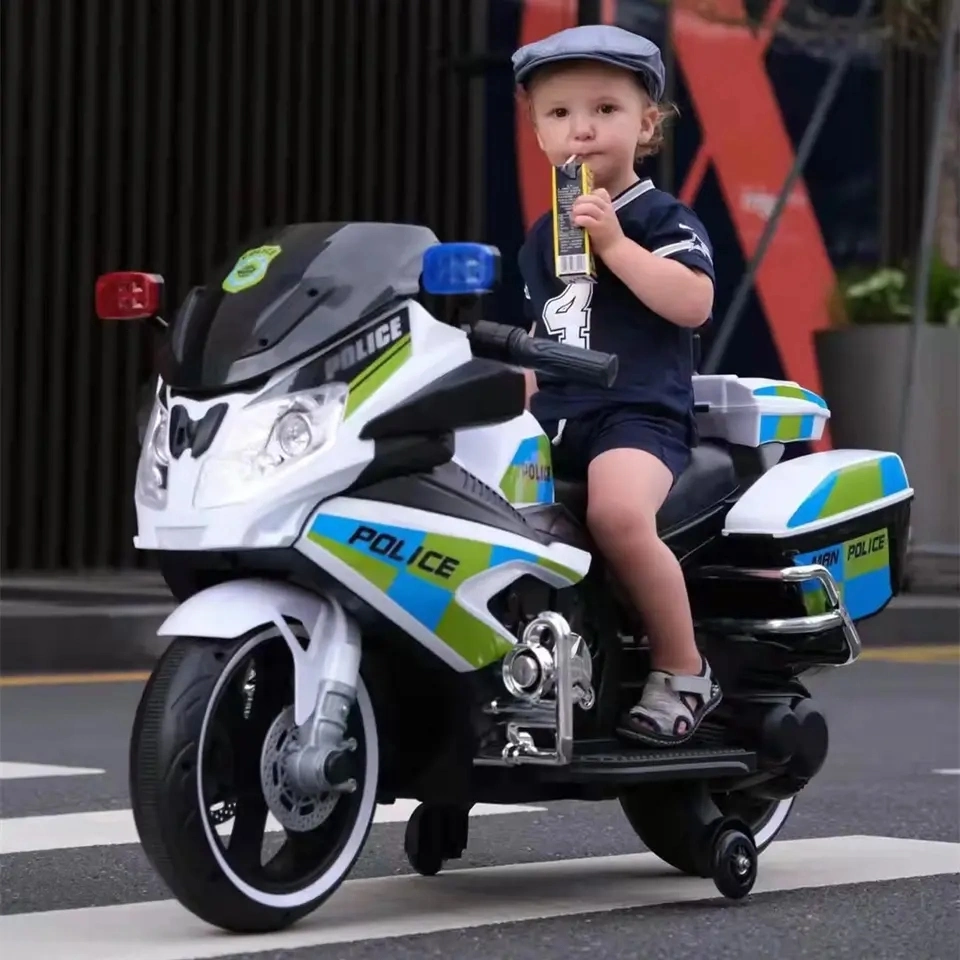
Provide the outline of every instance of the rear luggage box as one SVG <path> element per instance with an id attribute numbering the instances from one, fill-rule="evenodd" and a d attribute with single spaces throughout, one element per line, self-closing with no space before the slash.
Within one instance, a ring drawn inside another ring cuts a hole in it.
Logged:
<path id="1" fill-rule="evenodd" d="M 820 564 L 831 573 L 850 619 L 856 622 L 877 615 L 902 588 L 912 494 L 900 456 L 892 453 L 855 450 L 841 450 L 818 453 L 777 464 L 753 485 L 727 515 L 724 531 L 725 555 L 732 566 L 776 570 Z M 794 608 L 798 597 L 805 615 L 823 613 L 825 598 L 820 581 L 810 580 L 793 586 Z"/>

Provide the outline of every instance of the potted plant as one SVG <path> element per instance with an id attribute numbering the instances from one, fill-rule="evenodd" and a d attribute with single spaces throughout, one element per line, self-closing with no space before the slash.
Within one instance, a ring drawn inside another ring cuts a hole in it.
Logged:
<path id="1" fill-rule="evenodd" d="M 832 326 L 815 334 L 815 347 L 824 397 L 831 411 L 830 430 L 833 447 L 887 450 L 900 452 L 917 495 L 912 513 L 912 540 L 919 554 L 951 559 L 947 576 L 955 578 L 957 545 L 960 541 L 960 480 L 960 406 L 957 389 L 960 382 L 960 271 L 936 255 L 930 272 L 926 322 L 913 329 L 912 274 L 902 269 L 853 270 L 841 273 L 829 304 Z M 906 389 L 915 347 L 920 359 L 910 389 L 912 395 L 901 442 L 901 424 L 905 411 Z"/>
<path id="2" fill-rule="evenodd" d="M 815 349 L 822 380 L 824 396 L 832 412 L 830 425 L 833 444 L 838 447 L 856 447 L 897 450 L 905 387 L 911 363 L 913 297 L 911 275 L 905 269 L 887 267 L 869 271 L 857 267 L 840 273 L 829 303 L 832 326 L 815 334 Z M 930 413 L 948 404 L 956 411 L 960 364 L 960 272 L 936 255 L 930 273 L 926 322 L 918 328 L 921 373 L 913 387 L 915 395 L 910 427 L 923 422 L 920 411 L 931 402 Z"/>

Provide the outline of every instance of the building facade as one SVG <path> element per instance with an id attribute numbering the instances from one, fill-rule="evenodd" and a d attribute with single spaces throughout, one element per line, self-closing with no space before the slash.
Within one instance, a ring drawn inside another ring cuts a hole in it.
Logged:
<path id="1" fill-rule="evenodd" d="M 145 269 L 165 276 L 169 314 L 189 288 L 260 227 L 292 222 L 353 219 L 414 221 L 429 225 L 442 240 L 480 240 L 498 245 L 504 257 L 504 283 L 487 307 L 499 320 L 520 316 L 520 287 L 513 259 L 527 224 L 543 203 L 542 167 L 516 108 L 508 56 L 517 45 L 558 27 L 603 19 L 650 35 L 667 51 L 672 99 L 681 107 L 668 150 L 652 162 L 650 175 L 692 204 L 713 234 L 720 277 L 717 314 L 721 317 L 774 200 L 831 63 L 829 48 L 731 26 L 705 34 L 685 0 L 670 4 L 647 0 L 263 0 L 148 3 L 144 0 L 6 0 L 2 6 L 3 51 L 2 266 L 2 560 L 4 572 L 125 568 L 150 564 L 133 549 L 132 487 L 138 449 L 134 421 L 139 391 L 150 371 L 154 335 L 143 326 L 99 323 L 92 313 L 95 277 L 113 269 Z M 817 299 L 839 265 L 899 257 L 916 233 L 919 164 L 913 154 L 884 154 L 880 143 L 892 141 L 890 105 L 902 101 L 879 45 L 858 52 L 784 219 L 782 232 L 757 276 L 756 292 L 723 366 L 743 374 L 787 375 L 817 386 L 803 335 L 824 316 Z M 764 117 L 760 132 L 742 132 L 715 76 L 717 70 L 740 77 L 743 114 Z M 910 115 L 922 144 L 924 119 Z M 724 8 L 741 9 L 740 0 L 715 0 Z"/>

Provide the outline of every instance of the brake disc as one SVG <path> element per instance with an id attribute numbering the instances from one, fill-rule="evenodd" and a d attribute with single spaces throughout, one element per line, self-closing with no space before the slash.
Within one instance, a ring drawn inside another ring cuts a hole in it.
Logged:
<path id="1" fill-rule="evenodd" d="M 287 753 L 299 746 L 299 737 L 294 718 L 294 709 L 291 704 L 277 716 L 267 733 L 261 753 L 261 784 L 265 800 L 271 813 L 284 828 L 293 832 L 308 832 L 322 825 L 330 816 L 340 797 L 335 791 L 313 796 L 305 795 L 292 784 L 287 774 L 285 760 Z"/>

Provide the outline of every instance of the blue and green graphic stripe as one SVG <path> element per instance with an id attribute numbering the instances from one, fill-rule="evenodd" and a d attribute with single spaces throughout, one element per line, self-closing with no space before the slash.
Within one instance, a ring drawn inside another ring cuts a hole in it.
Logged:
<path id="1" fill-rule="evenodd" d="M 500 490 L 511 503 L 537 504 L 554 503 L 554 485 L 552 469 L 552 455 L 550 442 L 546 435 L 542 435 L 528 438 L 520 443 L 509 466 L 501 479 Z"/>
<path id="2" fill-rule="evenodd" d="M 787 527 L 791 529 L 826 519 L 907 490 L 909 485 L 901 459 L 897 454 L 886 454 L 870 460 L 841 467 L 829 474 L 800 505 L 787 522 Z"/>
<path id="3" fill-rule="evenodd" d="M 827 568 L 837 583 L 842 601 L 852 619 L 857 620 L 879 612 L 892 597 L 889 531 L 884 527 L 859 537 L 795 556 L 795 565 L 819 564 Z M 810 616 L 826 612 L 827 598 L 819 581 L 809 581 L 801 585 L 806 611 Z"/>
<path id="4" fill-rule="evenodd" d="M 825 400 L 813 392 L 804 388 L 788 384 L 774 384 L 756 388 L 752 392 L 755 397 L 766 396 L 771 396 L 804 400 L 825 409 L 828 408 Z"/>
<path id="5" fill-rule="evenodd" d="M 345 419 L 350 416 L 397 372 L 412 355 L 412 346 L 411 333 L 404 335 L 385 352 L 350 381 L 348 398 L 345 413 Z"/>
<path id="6" fill-rule="evenodd" d="M 762 414 L 760 418 L 759 443 L 800 441 L 813 439 L 816 425 L 816 419 L 814 415 L 794 415 Z"/>
<path id="7" fill-rule="evenodd" d="M 760 414 L 759 443 L 784 442 L 813 440 L 818 418 L 814 415 L 778 414 Z M 786 384 L 773 384 L 754 389 L 752 392 L 754 397 L 773 397 L 803 400 L 826 410 L 827 406 L 826 402 L 816 394 L 802 387 Z"/>
<path id="8" fill-rule="evenodd" d="M 341 560 L 381 591 L 475 668 L 480 668 L 498 660 L 510 649 L 511 643 L 460 605 L 454 596 L 458 587 L 473 576 L 515 560 L 523 560 L 550 569 L 575 584 L 582 576 L 572 569 L 522 550 L 408 528 L 323 514 L 316 518 L 308 535 L 309 539 Z"/>

